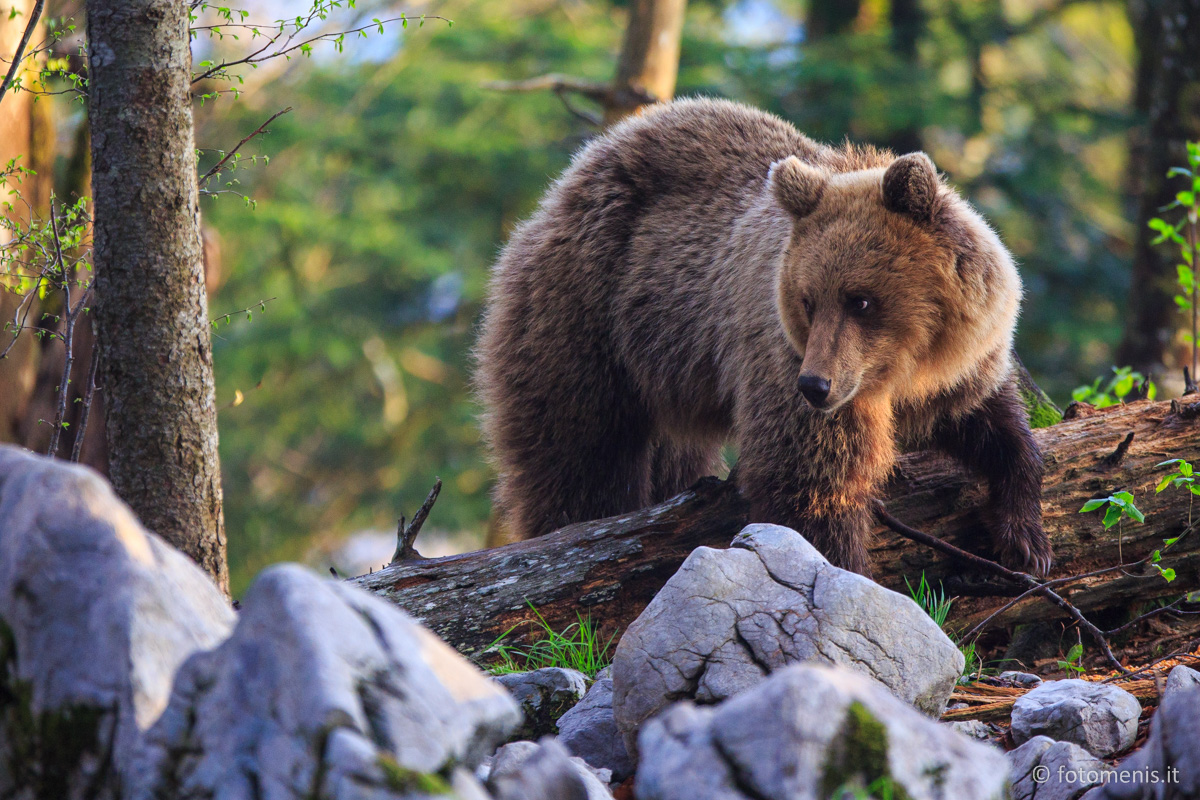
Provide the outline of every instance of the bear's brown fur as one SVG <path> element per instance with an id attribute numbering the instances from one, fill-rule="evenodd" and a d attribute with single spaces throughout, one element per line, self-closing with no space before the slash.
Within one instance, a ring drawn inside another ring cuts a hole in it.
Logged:
<path id="1" fill-rule="evenodd" d="M 721 444 L 731 438 L 738 448 L 737 482 L 752 504 L 752 519 L 793 526 L 841 567 L 868 572 L 869 499 L 890 472 L 898 447 L 936 446 L 960 458 L 990 482 L 989 521 L 997 553 L 1006 562 L 1044 575 L 1051 561 L 1040 513 L 1041 461 L 1010 378 L 1010 350 L 1022 287 L 1011 257 L 988 225 L 940 178 L 924 153 L 901 157 L 869 148 L 819 146 L 776 117 L 725 101 L 684 100 L 658 106 L 613 128 L 581 151 L 530 219 L 516 230 L 496 265 L 478 351 L 477 384 L 487 412 L 483 423 L 499 473 L 496 501 L 518 538 L 533 537 L 572 522 L 612 516 L 670 497 L 717 468 Z"/>

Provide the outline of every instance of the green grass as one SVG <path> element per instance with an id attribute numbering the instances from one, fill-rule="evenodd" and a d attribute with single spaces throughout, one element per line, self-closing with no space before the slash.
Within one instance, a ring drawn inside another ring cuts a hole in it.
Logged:
<path id="1" fill-rule="evenodd" d="M 942 585 L 935 590 L 927 580 L 923 571 L 916 588 L 905 578 L 910 597 L 924 610 L 958 647 L 965 660 L 963 676 L 968 678 L 976 674 L 983 675 L 985 670 L 981 657 L 977 654 L 975 642 L 963 643 L 955 633 L 946 629 L 945 623 L 955 598 L 948 598 Z"/>
<path id="2" fill-rule="evenodd" d="M 577 670 L 592 679 L 602 669 L 611 663 L 610 651 L 615 637 L 615 633 L 604 639 L 590 618 L 577 614 L 577 621 L 560 632 L 554 631 L 540 613 L 530 604 L 536 616 L 537 638 L 529 645 L 508 645 L 504 642 L 515 628 L 506 632 L 485 651 L 499 659 L 486 667 L 494 675 L 555 667 Z"/>
<path id="3" fill-rule="evenodd" d="M 953 602 L 953 598 L 947 598 L 944 589 L 939 582 L 939 589 L 934 590 L 927 580 L 923 571 L 918 584 L 915 589 L 906 576 L 905 581 L 911 597 L 935 622 L 939 627 L 943 627 Z"/>

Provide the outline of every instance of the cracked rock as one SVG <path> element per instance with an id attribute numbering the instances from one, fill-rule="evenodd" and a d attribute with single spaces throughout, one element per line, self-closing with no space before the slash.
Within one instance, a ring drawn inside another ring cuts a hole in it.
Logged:
<path id="1" fill-rule="evenodd" d="M 552 737 L 545 737 L 538 743 L 526 741 L 510 743 L 497 752 L 487 784 L 497 800 L 612 800 L 612 795 L 607 786 L 582 759 L 569 757 L 567 751 Z"/>
<path id="2" fill-rule="evenodd" d="M 34 796 L 115 798 L 118 785 L 129 781 L 138 740 L 166 708 L 176 670 L 191 653 L 217 645 L 233 627 L 234 614 L 225 598 L 199 567 L 156 535 L 145 530 L 102 478 L 90 469 L 34 455 L 17 447 L 0 446 L 0 797 L 22 799 Z"/>
<path id="3" fill-rule="evenodd" d="M 182 666 L 167 710 L 148 733 L 131 798 L 265 798 L 414 798 L 453 793 L 463 797 L 485 797 L 469 772 L 519 723 L 520 711 L 507 693 L 396 606 L 345 583 L 317 577 L 299 566 L 283 565 L 265 569 L 246 594 L 234 633 L 216 649 L 193 656 Z"/>
<path id="4" fill-rule="evenodd" d="M 1114 770 L 1077 745 L 1069 742 L 1057 742 L 1046 736 L 1038 735 L 1006 755 L 1012 766 L 1012 800 L 1075 800 L 1088 788 L 1111 779 Z"/>
<path id="5" fill-rule="evenodd" d="M 635 795 L 640 800 L 827 800 L 840 790 L 889 787 L 892 796 L 923 800 L 1000 800 L 1007 797 L 1009 765 L 1005 755 L 995 748 L 971 740 L 915 711 L 882 686 L 851 669 L 800 663 L 780 669 L 754 687 L 715 706 L 699 706 L 685 700 L 647 722 L 639 737 L 640 764 L 636 778 Z"/>
<path id="6" fill-rule="evenodd" d="M 1200 685 L 1196 671 L 1177 665 L 1170 674 L 1159 707 L 1152 718 L 1149 736 L 1144 746 L 1117 765 L 1116 780 L 1088 793 L 1087 800 L 1194 800 L 1200 796 L 1200 721 Z"/>
<path id="7" fill-rule="evenodd" d="M 507 689 L 519 703 L 524 714 L 524 724 L 513 735 L 519 739 L 533 739 L 543 735 L 558 733 L 558 719 L 583 698 L 587 691 L 587 678 L 583 673 L 570 669 L 552 667 L 525 672 L 510 673 L 496 676 L 495 680 Z"/>
<path id="8" fill-rule="evenodd" d="M 744 528 L 727 551 L 698 547 L 623 635 L 616 650 L 613 668 L 615 719 L 632 753 L 639 725 L 675 700 L 687 698 L 702 704 L 713 704 L 759 684 L 765 676 L 791 663 L 816 662 L 844 666 L 880 681 L 902 699 L 934 717 L 941 713 L 965 663 L 961 652 L 910 597 L 894 593 L 857 574 L 834 567 L 797 532 L 781 526 L 757 524 Z"/>
<path id="9" fill-rule="evenodd" d="M 580 757 L 593 767 L 611 770 L 614 781 L 620 782 L 633 774 L 634 766 L 616 724 L 612 705 L 613 691 L 611 678 L 598 678 L 582 700 L 558 720 L 558 740 L 573 755 Z"/>
<path id="10" fill-rule="evenodd" d="M 1038 735 L 1045 735 L 1056 741 L 1074 742 L 1097 757 L 1104 758 L 1128 748 L 1134 743 L 1141 708 L 1136 698 L 1116 686 L 1072 679 L 1047 682 L 1018 698 L 1013 707 L 1011 731 L 1013 739 L 1019 745 Z"/>

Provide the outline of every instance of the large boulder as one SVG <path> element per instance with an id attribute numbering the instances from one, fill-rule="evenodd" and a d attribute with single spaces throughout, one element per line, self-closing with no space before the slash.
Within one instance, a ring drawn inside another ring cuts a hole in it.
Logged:
<path id="1" fill-rule="evenodd" d="M 177 669 L 194 652 L 215 646 L 229 634 L 235 616 L 226 599 L 199 567 L 156 535 L 145 530 L 103 479 L 90 469 L 34 455 L 12 446 L 0 446 L 0 797 L 114 797 L 121 784 L 129 785 L 140 737 L 166 709 Z"/>
<path id="2" fill-rule="evenodd" d="M 912 599 L 883 588 L 863 576 L 834 567 L 798 533 L 782 526 L 755 524 L 740 532 L 728 550 L 697 548 L 619 640 L 613 666 L 615 719 L 632 753 L 639 725 L 677 699 L 690 698 L 701 704 L 712 704 L 751 688 L 773 672 L 798 661 L 840 665 L 860 672 L 887 686 L 898 697 L 929 715 L 940 715 L 963 668 L 965 659 L 956 646 Z"/>
<path id="3" fill-rule="evenodd" d="M 167 710 L 148 733 L 132 797 L 142 800 L 166 796 L 184 800 L 213 797 L 322 798 L 411 797 L 478 790 L 469 772 L 516 727 L 521 716 L 511 696 L 397 607 L 350 585 L 318 577 L 298 566 L 284 565 L 265 570 L 246 594 L 237 626 L 229 639 L 212 651 L 198 654 L 183 665 Z"/>
<path id="4" fill-rule="evenodd" d="M 1077 745 L 1069 742 L 1058 742 L 1039 734 L 1007 754 L 1012 766 L 1012 800 L 1075 800 L 1089 787 L 1102 784 L 1114 776 L 1114 770 Z"/>
<path id="5" fill-rule="evenodd" d="M 1120 763 L 1117 769 L 1117 779 L 1087 794 L 1087 800 L 1194 800 L 1200 796 L 1200 677 L 1195 671 L 1183 666 L 1176 666 L 1170 673 L 1160 704 L 1152 720 L 1148 739 L 1140 749 Z"/>
<path id="6" fill-rule="evenodd" d="M 639 738 L 640 764 L 636 779 L 636 796 L 641 800 L 826 800 L 845 788 L 870 789 L 873 796 L 907 797 L 913 800 L 999 800 L 1007 796 L 1009 767 L 1003 752 L 973 741 L 919 713 L 881 685 L 847 668 L 803 664 L 782 668 L 752 688 L 714 707 L 681 702 L 646 723 Z"/>
<path id="7" fill-rule="evenodd" d="M 518 739 L 530 740 L 543 736 L 557 733 L 559 718 L 581 700 L 587 692 L 587 678 L 583 673 L 572 669 L 550 667 L 526 672 L 515 672 L 496 676 L 495 680 L 507 689 L 520 704 L 524 717 L 524 722 L 514 735 Z"/>
<path id="8" fill-rule="evenodd" d="M 1022 744 L 1035 736 L 1043 735 L 1057 741 L 1073 742 L 1099 758 L 1104 758 L 1131 747 L 1136 738 L 1141 706 L 1133 695 L 1113 685 L 1071 679 L 1044 683 L 1016 700 L 1012 710 L 1011 736 L 1016 744 Z"/>

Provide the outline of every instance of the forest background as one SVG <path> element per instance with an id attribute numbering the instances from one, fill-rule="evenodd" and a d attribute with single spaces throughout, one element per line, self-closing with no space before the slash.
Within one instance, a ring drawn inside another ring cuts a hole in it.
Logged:
<path id="1" fill-rule="evenodd" d="M 227 148 L 280 109 L 292 108 L 247 145 L 226 193 L 202 198 L 212 317 L 244 308 L 214 330 L 214 355 L 231 583 L 235 595 L 269 562 L 299 559 L 352 572 L 389 559 L 397 516 L 413 513 L 438 475 L 445 488 L 422 537 L 427 555 L 479 547 L 489 526 L 491 480 L 470 389 L 470 355 L 491 263 L 508 235 L 578 148 L 599 130 L 549 92 L 499 92 L 490 83 L 558 73 L 604 81 L 611 78 L 625 25 L 625 4 L 595 0 L 448 0 L 422 6 L 360 3 L 331 24 L 344 29 L 399 13 L 440 15 L 455 21 L 393 26 L 341 51 L 328 43 L 249 73 L 237 96 L 225 91 L 196 104 L 197 146 Z M 1019 260 L 1027 291 L 1017 349 L 1036 380 L 1058 401 L 1122 363 L 1157 375 L 1161 394 L 1178 394 L 1186 353 L 1182 315 L 1146 296 L 1169 297 L 1176 272 L 1168 257 L 1147 258 L 1143 200 L 1160 190 L 1147 163 L 1157 159 L 1152 124 L 1157 34 L 1172 3 L 1063 0 L 809 0 L 693 0 L 687 7 L 676 96 L 731 97 L 779 114 L 816 140 L 861 142 L 928 152 L 942 171 L 991 221 Z M 53 181 L 59 198 L 75 193 L 86 124 L 82 107 L 67 94 L 44 98 L 36 123 L 53 142 Z M 243 5 L 261 19 L 290 13 L 286 2 L 259 0 Z M 1170 109 L 1183 125 L 1200 126 L 1200 97 L 1193 88 L 1189 107 Z M 209 58 L 234 42 L 202 37 L 193 46 L 194 60 Z M 48 15 L 83 18 L 70 2 L 49 3 Z M 202 172 L 221 156 L 208 149 L 199 156 Z"/>

